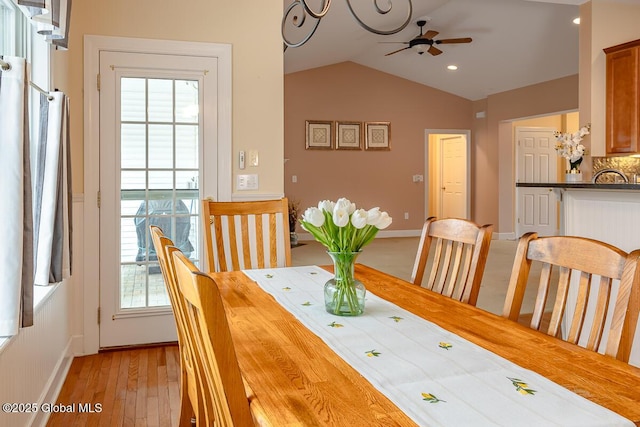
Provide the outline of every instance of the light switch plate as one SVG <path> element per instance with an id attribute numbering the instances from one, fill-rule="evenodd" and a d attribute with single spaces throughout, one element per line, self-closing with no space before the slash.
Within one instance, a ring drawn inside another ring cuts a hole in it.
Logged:
<path id="1" fill-rule="evenodd" d="M 242 174 L 237 176 L 237 190 L 258 190 L 259 187 L 258 182 L 258 174 Z"/>

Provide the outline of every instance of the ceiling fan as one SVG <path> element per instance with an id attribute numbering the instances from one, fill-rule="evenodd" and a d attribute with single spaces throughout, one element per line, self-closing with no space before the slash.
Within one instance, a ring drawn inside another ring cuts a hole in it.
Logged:
<path id="1" fill-rule="evenodd" d="M 444 52 L 435 46 L 441 44 L 471 43 L 472 39 L 468 37 L 464 38 L 457 38 L 434 40 L 434 37 L 440 34 L 434 30 L 429 30 L 425 33 L 423 33 L 423 28 L 427 22 L 426 20 L 420 20 L 416 22 L 420 29 L 420 34 L 416 37 L 408 42 L 395 42 L 400 43 L 408 44 L 408 46 L 386 54 L 385 56 L 389 56 L 407 49 L 414 48 L 421 56 L 425 51 L 434 56 L 439 55 Z"/>

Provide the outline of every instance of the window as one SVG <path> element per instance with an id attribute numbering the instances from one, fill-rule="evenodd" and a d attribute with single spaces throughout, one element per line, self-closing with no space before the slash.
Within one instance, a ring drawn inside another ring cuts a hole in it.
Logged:
<path id="1" fill-rule="evenodd" d="M 12 0 L 0 0 L 0 55 L 22 57 L 30 64 L 28 80 L 45 90 L 50 90 L 50 46 L 43 37 L 37 34 L 33 26 Z M 35 153 L 36 138 L 39 121 L 39 92 L 35 89 L 31 89 L 29 97 L 29 115 L 31 142 L 32 167 L 35 163 L 33 157 Z M 34 307 L 38 304 L 50 289 L 43 288 L 34 291 Z M 0 337 L 0 346 L 4 340 Z"/>
<path id="2" fill-rule="evenodd" d="M 27 52 L 26 45 L 26 34 L 27 22 L 24 16 L 10 0 L 0 0 L 0 55 L 25 56 Z"/>

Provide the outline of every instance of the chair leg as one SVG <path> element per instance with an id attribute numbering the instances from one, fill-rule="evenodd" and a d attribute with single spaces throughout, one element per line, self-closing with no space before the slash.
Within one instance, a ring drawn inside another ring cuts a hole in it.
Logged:
<path id="1" fill-rule="evenodd" d="M 192 427 L 196 425 L 194 413 L 194 410 L 192 406 L 187 388 L 187 378 L 186 374 L 183 370 L 181 373 L 180 390 L 180 410 L 178 426 L 181 427 Z"/>

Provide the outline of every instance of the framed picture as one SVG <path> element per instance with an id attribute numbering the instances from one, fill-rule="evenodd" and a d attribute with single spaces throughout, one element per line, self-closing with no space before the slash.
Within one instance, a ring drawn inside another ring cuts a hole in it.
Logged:
<path id="1" fill-rule="evenodd" d="M 306 149 L 320 149 L 331 150 L 333 147 L 333 121 L 306 121 Z"/>
<path id="2" fill-rule="evenodd" d="M 390 150 L 390 122 L 366 122 L 366 150 L 372 150 L 370 151 L 379 150 L 386 151 Z"/>
<path id="3" fill-rule="evenodd" d="M 362 124 L 359 122 L 337 122 L 336 131 L 336 149 L 341 150 L 362 150 Z"/>

